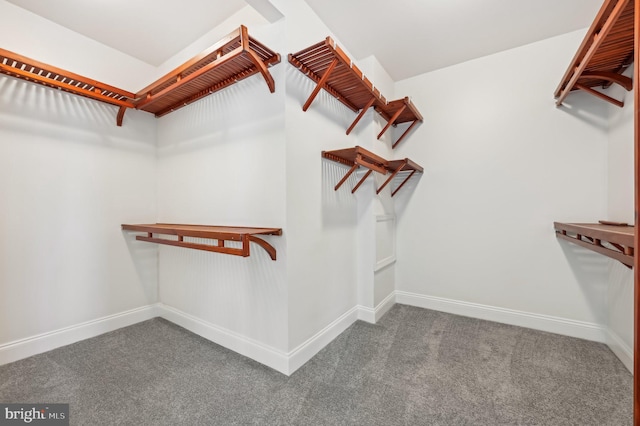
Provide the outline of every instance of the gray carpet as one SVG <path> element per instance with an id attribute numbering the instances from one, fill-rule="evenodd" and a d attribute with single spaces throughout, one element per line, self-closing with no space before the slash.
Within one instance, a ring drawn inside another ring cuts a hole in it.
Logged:
<path id="1" fill-rule="evenodd" d="M 547 333 L 405 306 L 397 305 L 376 325 L 357 322 L 289 378 L 161 319 L 155 319 L 0 367 L 0 402 L 70 402 L 71 424 L 84 425 L 471 425 L 621 425 L 632 424 L 632 376 L 605 345 Z"/>

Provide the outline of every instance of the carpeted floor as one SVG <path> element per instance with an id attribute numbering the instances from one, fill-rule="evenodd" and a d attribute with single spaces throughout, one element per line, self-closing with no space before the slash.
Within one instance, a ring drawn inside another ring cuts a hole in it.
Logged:
<path id="1" fill-rule="evenodd" d="M 632 421 L 632 376 L 605 345 L 567 337 L 396 304 L 377 325 L 357 322 L 289 378 L 159 318 L 0 367 L 0 402 L 70 403 L 71 425 L 89 425 L 401 425 L 630 425 Z"/>

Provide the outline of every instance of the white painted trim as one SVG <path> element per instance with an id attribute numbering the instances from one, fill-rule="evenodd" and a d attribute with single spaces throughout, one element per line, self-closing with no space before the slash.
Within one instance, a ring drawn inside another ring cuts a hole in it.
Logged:
<path id="1" fill-rule="evenodd" d="M 358 306 L 358 319 L 366 322 L 374 324 L 392 308 L 396 302 L 396 293 L 395 291 L 390 294 L 374 308 L 370 308 L 363 306 Z"/>
<path id="2" fill-rule="evenodd" d="M 356 321 L 359 317 L 359 307 L 355 306 L 346 312 L 306 341 L 288 353 L 289 363 L 289 370 L 287 374 L 291 374 L 301 367 L 321 350 L 337 337 Z"/>
<path id="3" fill-rule="evenodd" d="M 593 323 L 508 309 L 461 301 L 400 291 L 396 291 L 396 303 L 403 304 L 486 320 L 529 328 L 598 342 L 605 343 L 607 334 L 604 326 Z"/>
<path id="4" fill-rule="evenodd" d="M 111 315 L 52 331 L 0 345 L 0 365 L 12 362 L 45 352 L 83 340 L 151 319 L 158 316 L 157 305 L 153 304 Z"/>
<path id="5" fill-rule="evenodd" d="M 159 316 L 190 331 L 224 347 L 263 364 L 271 368 L 284 374 L 289 374 L 289 356 L 284 352 L 247 337 L 227 329 L 208 322 L 169 306 L 161 303 L 159 305 Z"/>
<path id="6" fill-rule="evenodd" d="M 396 262 L 397 259 L 396 254 L 396 227 L 395 223 L 396 219 L 395 215 L 376 215 L 376 223 L 381 222 L 394 222 L 393 230 L 391 237 L 392 243 L 391 254 L 383 259 L 376 259 L 376 263 L 374 267 L 374 273 L 379 271 Z"/>
<path id="7" fill-rule="evenodd" d="M 632 374 L 633 374 L 633 350 L 623 341 L 621 337 L 610 328 L 606 328 L 607 335 L 606 344 Z"/>

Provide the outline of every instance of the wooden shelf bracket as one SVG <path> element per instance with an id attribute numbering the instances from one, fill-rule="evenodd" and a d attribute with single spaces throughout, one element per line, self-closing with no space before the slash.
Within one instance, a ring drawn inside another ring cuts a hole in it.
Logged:
<path id="1" fill-rule="evenodd" d="M 389 161 L 388 166 L 388 170 L 392 173 L 376 191 L 378 195 L 401 171 L 410 171 L 408 174 L 395 190 L 393 190 L 391 196 L 393 197 L 411 178 L 416 173 L 423 173 L 423 168 L 408 158 L 401 160 L 395 160 Z"/>
<path id="2" fill-rule="evenodd" d="M 201 250 L 245 257 L 250 256 L 250 241 L 263 248 L 272 260 L 276 261 L 276 250 L 271 244 L 255 235 L 282 235 L 282 228 L 261 228 L 191 225 L 167 224 L 122 224 L 122 229 L 128 231 L 142 232 L 147 234 L 146 236 L 136 235 L 136 240 L 171 246 Z M 190 237 L 216 240 L 216 244 L 206 244 L 184 241 L 184 237 Z M 226 241 L 241 242 L 241 247 L 228 247 Z M 153 234 L 176 236 L 178 239 L 158 238 Z"/>
<path id="3" fill-rule="evenodd" d="M 632 80 L 622 74 L 633 61 L 634 43 L 634 1 L 626 0 L 605 0 L 596 18 L 587 33 L 564 75 L 554 94 L 557 106 L 561 106 L 571 91 L 580 90 L 618 106 L 623 107 L 624 103 L 592 88 L 599 86 L 606 88 L 616 83 L 628 91 L 632 89 Z"/>

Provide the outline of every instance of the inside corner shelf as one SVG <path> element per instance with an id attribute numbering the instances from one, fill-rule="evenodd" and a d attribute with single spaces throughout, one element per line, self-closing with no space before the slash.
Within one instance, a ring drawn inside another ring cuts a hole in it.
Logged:
<path id="1" fill-rule="evenodd" d="M 572 60 L 554 94 L 556 104 L 560 107 L 571 91 L 580 90 L 598 97 L 620 107 L 624 106 L 623 102 L 594 89 L 596 87 L 606 88 L 615 83 L 620 85 L 628 91 L 632 90 L 632 79 L 621 74 L 633 63 L 634 55 L 634 1 L 624 0 L 606 0 L 584 38 L 578 50 Z"/>
<path id="2" fill-rule="evenodd" d="M 563 239 L 619 261 L 630 268 L 634 266 L 634 242 L 635 230 L 634 226 L 624 225 L 616 225 L 597 223 L 570 223 L 554 222 L 554 226 L 557 238 Z"/>
<path id="3" fill-rule="evenodd" d="M 250 36 L 245 25 L 240 27 L 209 48 L 140 91 L 136 95 L 137 99 L 136 108 L 152 113 L 158 117 L 162 116 L 257 73 L 261 73 L 271 92 L 275 92 L 275 85 L 274 80 L 268 70 L 269 67 L 280 62 L 280 55 Z"/>
<path id="4" fill-rule="evenodd" d="M 142 90 L 135 94 L 77 74 L 35 60 L 4 49 L 0 49 L 0 73 L 28 81 L 114 105 L 119 107 L 116 122 L 118 126 L 122 125 L 125 112 L 129 107 L 152 113 L 157 117 L 162 116 L 257 73 L 261 73 L 271 92 L 275 92 L 275 82 L 267 68 L 280 62 L 280 55 L 248 35 L 246 26 L 241 26 L 217 43 Z"/>
<path id="5" fill-rule="evenodd" d="M 136 240 L 187 248 L 221 253 L 246 257 L 250 256 L 250 242 L 257 244 L 267 252 L 272 260 L 276 261 L 276 251 L 274 247 L 256 235 L 282 235 L 282 228 L 266 228 L 244 227 L 197 225 L 173 224 L 155 223 L 157 224 L 122 224 L 122 230 L 148 233 L 146 236 L 136 236 Z M 184 241 L 184 237 L 200 238 L 216 240 L 217 244 L 213 245 Z M 243 244 L 239 248 L 226 246 L 224 241 L 234 241 Z M 153 234 L 176 236 L 177 239 L 156 238 Z"/>
<path id="6" fill-rule="evenodd" d="M 346 131 L 347 136 L 351 132 L 369 108 L 373 107 L 388 123 L 379 134 L 378 139 L 393 125 L 410 122 L 412 123 L 391 147 L 396 147 L 414 127 L 417 123 L 423 121 L 423 117 L 408 97 L 389 102 L 336 43 L 329 36 L 325 40 L 288 56 L 289 62 L 317 84 L 303 107 L 303 112 L 307 110 L 322 88 L 358 115 Z"/>
<path id="7" fill-rule="evenodd" d="M 337 191 L 349 177 L 354 172 L 361 166 L 369 169 L 354 187 L 351 192 L 355 193 L 362 184 L 373 171 L 385 175 L 389 172 L 391 173 L 390 177 L 376 190 L 376 194 L 379 194 L 385 186 L 391 182 L 400 172 L 404 171 L 409 172 L 402 182 L 392 192 L 393 197 L 415 173 L 423 173 L 423 168 L 411 160 L 407 158 L 400 160 L 387 160 L 359 146 L 351 148 L 322 152 L 322 157 L 335 162 L 346 165 L 351 167 L 334 188 Z"/>

